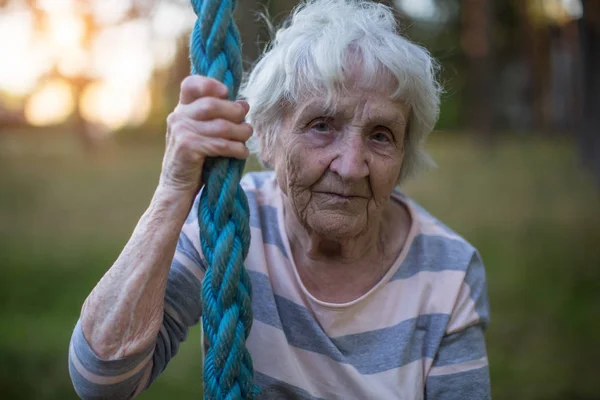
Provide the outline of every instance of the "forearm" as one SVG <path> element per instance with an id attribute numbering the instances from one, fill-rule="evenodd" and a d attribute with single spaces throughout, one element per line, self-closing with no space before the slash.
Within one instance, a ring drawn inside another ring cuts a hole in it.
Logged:
<path id="1" fill-rule="evenodd" d="M 121 358 L 144 351 L 153 344 L 162 324 L 165 292 L 170 265 L 174 254 L 178 238 L 193 201 L 193 194 L 186 192 L 175 192 L 159 187 L 154 196 L 149 207 L 138 223 L 129 241 L 116 261 L 90 294 L 83 307 L 81 317 L 82 330 L 93 351 L 100 357 L 107 360 Z"/>

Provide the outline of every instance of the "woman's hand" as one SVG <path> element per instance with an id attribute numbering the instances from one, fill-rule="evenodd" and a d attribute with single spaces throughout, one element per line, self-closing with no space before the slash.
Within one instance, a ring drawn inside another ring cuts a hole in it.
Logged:
<path id="1" fill-rule="evenodd" d="M 244 159 L 249 153 L 244 141 L 249 139 L 252 133 L 252 128 L 244 119 L 249 109 L 248 103 L 244 101 L 231 101 L 227 99 L 228 89 L 224 84 L 213 79 L 193 74 L 182 81 L 179 104 L 167 119 L 166 147 L 159 186 L 171 190 L 188 192 L 195 196 L 201 187 L 202 168 L 206 158 L 220 156 Z"/>

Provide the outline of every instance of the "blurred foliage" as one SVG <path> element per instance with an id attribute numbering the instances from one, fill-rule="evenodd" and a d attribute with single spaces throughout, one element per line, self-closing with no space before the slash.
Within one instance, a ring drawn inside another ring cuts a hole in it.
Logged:
<path id="1" fill-rule="evenodd" d="M 469 141 L 456 136 L 435 133 L 429 146 L 440 167 L 409 183 L 404 190 L 481 250 L 487 269 L 493 321 L 487 335 L 494 399 L 599 399 L 600 383 L 597 378 L 600 347 L 593 345 L 600 334 L 597 316 L 600 311 L 600 247 L 600 223 L 599 194 L 593 191 L 590 178 L 579 170 L 574 149 L 566 141 L 504 136 L 493 152 L 484 152 Z M 0 137 L 0 261 L 4 277 L 0 282 L 2 329 L 0 333 L 0 391 L 6 399 L 76 399 L 67 372 L 67 350 L 69 338 L 85 297 L 115 259 L 147 205 L 157 181 L 163 147 L 159 142 L 126 140 L 92 157 L 72 150 L 77 145 L 60 133 L 46 132 L 42 135 L 5 135 Z M 200 334 L 197 326 L 167 370 L 142 398 L 201 398 Z"/>

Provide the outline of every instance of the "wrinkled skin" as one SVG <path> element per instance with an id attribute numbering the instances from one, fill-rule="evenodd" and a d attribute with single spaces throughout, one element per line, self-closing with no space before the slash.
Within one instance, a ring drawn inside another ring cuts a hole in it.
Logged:
<path id="1" fill-rule="evenodd" d="M 390 202 L 390 196 L 399 179 L 404 157 L 404 143 L 410 109 L 405 103 L 392 100 L 384 87 L 371 90 L 352 86 L 336 103 L 335 110 L 328 110 L 322 98 L 309 98 L 288 114 L 277 137 L 275 148 L 265 152 L 268 163 L 274 166 L 279 185 L 285 195 L 286 225 L 299 271 L 307 287 L 312 285 L 314 291 L 331 300 L 350 299 L 364 293 L 377 282 L 395 259 L 408 233 L 410 218 L 404 208 Z M 361 282 L 353 286 L 317 288 L 327 281 L 334 282 L 343 276 L 346 283 L 352 281 L 352 270 L 358 271 L 356 280 Z M 328 273 L 324 270 L 341 272 Z"/>
<path id="2" fill-rule="evenodd" d="M 87 298 L 82 310 L 81 322 L 84 335 L 97 355 L 108 360 L 123 358 L 142 351 L 154 344 L 163 322 L 164 298 L 171 262 L 182 227 L 202 183 L 202 168 L 206 158 L 218 156 L 244 158 L 249 154 L 244 142 L 252 135 L 252 127 L 243 121 L 249 109 L 248 103 L 241 101 L 235 102 L 227 100 L 227 87 L 216 80 L 200 76 L 189 76 L 182 82 L 179 103 L 167 120 L 166 146 L 159 183 L 149 206 L 137 225 L 129 241 L 115 262 Z"/>

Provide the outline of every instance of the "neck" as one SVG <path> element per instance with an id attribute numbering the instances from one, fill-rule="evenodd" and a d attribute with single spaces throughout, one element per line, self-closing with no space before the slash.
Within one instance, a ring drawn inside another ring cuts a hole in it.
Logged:
<path id="1" fill-rule="evenodd" d="M 300 276 L 304 285 L 311 294 L 323 301 L 338 303 L 349 302 L 366 293 L 379 282 L 392 265 L 402 246 L 410 225 L 410 219 L 401 221 L 397 219 L 398 212 L 396 208 L 383 213 L 383 217 L 376 221 L 372 221 L 366 229 L 355 237 L 341 238 L 325 237 L 303 226 L 287 203 L 285 207 L 285 224 L 295 262 Z M 404 224 L 405 235 L 398 235 L 397 228 L 399 222 Z M 286 204 L 288 199 L 284 197 Z"/>
<path id="2" fill-rule="evenodd" d="M 307 227 L 303 226 L 289 205 L 289 200 L 285 197 L 285 216 L 286 230 L 294 251 L 295 255 L 300 255 L 305 259 L 314 262 L 322 262 L 330 265 L 334 264 L 351 265 L 366 259 L 372 258 L 373 255 L 381 255 L 383 250 L 383 236 L 385 231 L 381 220 L 371 222 L 368 227 L 354 237 L 337 237 L 333 235 L 324 235 L 314 231 Z"/>

